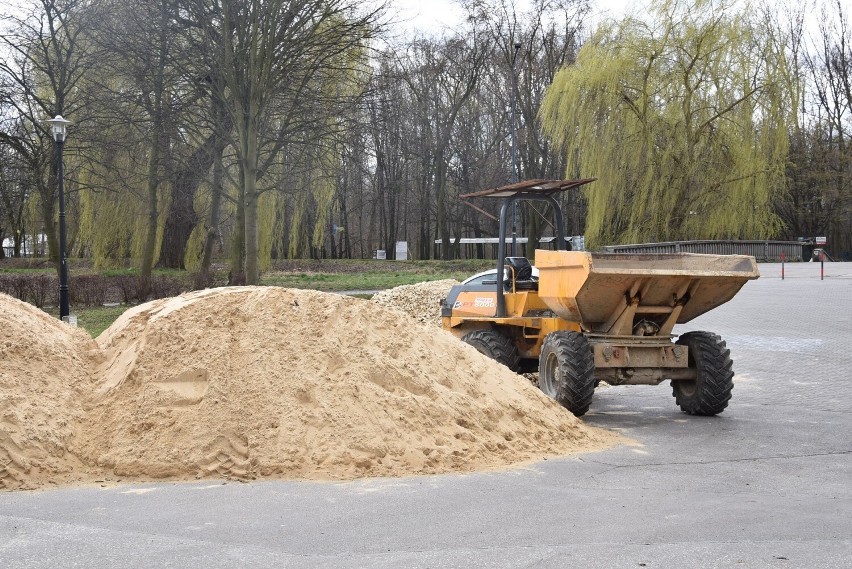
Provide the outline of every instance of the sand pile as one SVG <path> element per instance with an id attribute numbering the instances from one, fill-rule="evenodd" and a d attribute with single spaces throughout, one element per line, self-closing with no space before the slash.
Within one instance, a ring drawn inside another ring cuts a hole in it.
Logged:
<path id="1" fill-rule="evenodd" d="M 440 301 L 447 296 L 452 286 L 460 283 L 451 279 L 426 282 L 410 285 L 405 285 L 378 292 L 370 300 L 383 306 L 392 307 L 404 311 L 419 322 L 441 327 L 440 308 Z"/>
<path id="2" fill-rule="evenodd" d="M 128 311 L 95 341 L 29 305 L 0 294 L 0 489 L 13 489 L 115 476 L 127 479 L 222 477 L 249 479 L 261 477 L 332 479 L 478 470 L 568 453 L 602 449 L 622 440 L 615 434 L 587 427 L 516 375 L 432 325 L 421 325 L 377 303 L 329 294 L 273 288 L 239 287 L 197 292 L 145 304 Z"/>
<path id="3" fill-rule="evenodd" d="M 340 479 L 474 470 L 574 452 L 602 449 L 619 441 L 617 435 L 586 426 L 519 377 L 441 330 L 417 324 L 372 302 L 330 294 L 274 288 L 236 287 L 192 293 L 132 308 L 97 339 L 106 358 L 99 372 L 102 381 L 90 404 L 90 413 L 75 447 L 82 458 L 126 478 L 227 476 L 245 479 L 268 477 Z"/>
<path id="4" fill-rule="evenodd" d="M 76 426 L 84 418 L 81 403 L 84 394 L 91 392 L 94 384 L 90 370 L 97 364 L 98 351 L 95 342 L 83 331 L 72 328 L 31 305 L 0 293 L 0 489 L 29 489 L 79 473 L 82 465 L 67 451 Z"/>

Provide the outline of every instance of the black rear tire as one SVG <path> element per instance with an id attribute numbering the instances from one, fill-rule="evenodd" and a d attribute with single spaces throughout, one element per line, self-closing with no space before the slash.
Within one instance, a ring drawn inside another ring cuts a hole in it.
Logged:
<path id="1" fill-rule="evenodd" d="M 539 387 L 545 394 L 554 399 L 578 417 L 584 415 L 589 409 L 596 385 L 594 355 L 587 338 L 582 333 L 571 331 L 560 331 L 549 334 L 545 339 L 541 350 L 539 368 Z"/>
<path id="2" fill-rule="evenodd" d="M 493 329 L 482 329 L 480 330 L 475 330 L 462 337 L 462 341 L 467 343 L 476 348 L 479 352 L 504 365 L 513 371 L 517 371 L 519 363 L 519 354 L 517 348 L 513 343 L 511 339 L 498 331 Z"/>
<path id="3" fill-rule="evenodd" d="M 691 415 L 710 416 L 718 414 L 726 408 L 731 397 L 734 373 L 730 356 L 730 350 L 726 348 L 726 344 L 718 335 L 708 332 L 690 332 L 680 336 L 676 344 L 689 346 L 689 367 L 696 369 L 696 379 L 672 381 L 673 394 L 679 407 L 683 412 Z"/>

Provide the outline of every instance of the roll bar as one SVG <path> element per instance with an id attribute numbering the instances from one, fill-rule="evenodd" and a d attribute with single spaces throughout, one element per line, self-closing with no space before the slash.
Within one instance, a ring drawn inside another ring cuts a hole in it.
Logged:
<path id="1" fill-rule="evenodd" d="M 506 318 L 506 308 L 503 285 L 503 274 L 506 252 L 507 217 L 510 208 L 516 201 L 544 201 L 553 207 L 557 237 L 557 250 L 566 248 L 564 233 L 564 223 L 562 211 L 556 199 L 551 194 L 517 193 L 506 198 L 501 206 L 499 226 L 500 239 L 498 243 L 497 278 L 496 318 Z"/>

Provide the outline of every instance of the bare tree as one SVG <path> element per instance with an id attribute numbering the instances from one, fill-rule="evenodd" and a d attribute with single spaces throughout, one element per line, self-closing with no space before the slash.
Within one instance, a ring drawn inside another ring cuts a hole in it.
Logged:
<path id="1" fill-rule="evenodd" d="M 62 115 L 79 124 L 86 120 L 78 88 L 90 62 L 83 36 L 83 0 L 38 0 L 29 6 L 23 16 L 11 8 L 0 17 L 3 32 L 0 36 L 0 80 L 4 86 L 0 94 L 2 104 L 15 113 L 3 117 L 4 124 L 0 132 L 0 140 L 15 149 L 32 174 L 32 181 L 39 198 L 41 218 L 51 257 L 58 272 L 60 268 L 60 260 L 56 214 L 57 191 L 56 176 L 56 157 L 49 127 L 44 121 L 56 115 Z M 68 140 L 74 144 L 73 136 Z"/>
<path id="2" fill-rule="evenodd" d="M 298 2 L 279 0 L 196 0 L 196 20 L 204 26 L 205 39 L 215 46 L 216 63 L 222 78 L 221 97 L 234 121 L 236 155 L 240 168 L 240 183 L 245 235 L 244 241 L 246 283 L 255 285 L 259 279 L 258 201 L 263 189 L 258 186 L 265 144 L 283 141 L 282 133 L 292 132 L 293 123 L 300 123 L 300 109 L 311 101 L 307 100 L 312 83 L 329 70 L 343 72 L 354 63 L 349 54 L 361 48 L 378 21 L 379 9 L 364 12 L 359 3 L 349 0 L 309 0 Z"/>
<path id="3" fill-rule="evenodd" d="M 21 257 L 25 236 L 26 205 L 30 195 L 32 184 L 32 178 L 26 174 L 26 167 L 13 147 L 7 144 L 0 144 L 0 241 L 9 236 L 12 242 L 12 257 Z M 5 257 L 5 248 L 0 255 L 0 259 Z"/>
<path id="4" fill-rule="evenodd" d="M 815 99 L 814 114 L 811 118 L 809 181 L 810 196 L 801 204 L 803 213 L 810 221 L 810 231 L 826 235 L 833 250 L 847 253 L 852 250 L 852 153 L 852 27 L 849 23 L 849 15 L 844 9 L 844 3 L 837 0 L 825 5 L 814 53 L 808 59 Z"/>

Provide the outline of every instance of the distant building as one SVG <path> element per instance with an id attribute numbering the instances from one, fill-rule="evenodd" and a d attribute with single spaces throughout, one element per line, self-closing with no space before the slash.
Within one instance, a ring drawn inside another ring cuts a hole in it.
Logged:
<path id="1" fill-rule="evenodd" d="M 35 236 L 26 235 L 24 240 L 21 244 L 21 257 L 29 257 L 33 256 L 40 257 L 47 255 L 47 239 L 45 234 L 41 233 Z M 2 242 L 2 247 L 4 252 L 7 257 L 11 257 L 14 253 L 14 240 L 10 238 L 4 238 Z"/>

